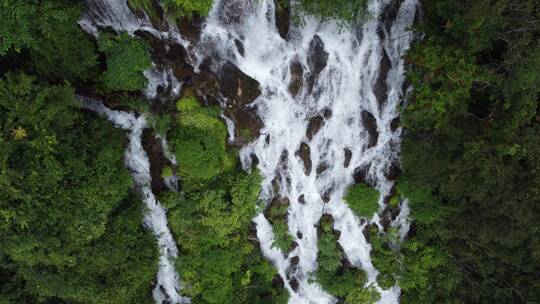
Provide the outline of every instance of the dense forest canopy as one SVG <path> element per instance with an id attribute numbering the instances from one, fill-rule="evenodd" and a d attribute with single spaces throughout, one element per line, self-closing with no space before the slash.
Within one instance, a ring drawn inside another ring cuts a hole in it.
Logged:
<path id="1" fill-rule="evenodd" d="M 103 32 L 98 39 L 84 33 L 78 23 L 85 8 L 82 0 L 0 0 L 0 303 L 151 303 L 159 257 L 156 239 L 143 224 L 144 206 L 123 161 L 127 135 L 85 108 L 75 95 L 84 94 L 115 100 L 118 107 L 150 116 L 152 132 L 168 139 L 174 155 L 184 165 L 160 167 L 163 180 L 175 174 L 181 178 L 180 191 L 159 190 L 159 199 L 168 210 L 169 224 L 181 253 L 176 265 L 192 303 L 287 303 L 289 296 L 273 265 L 262 256 L 250 220 L 264 209 L 259 199 L 261 176 L 257 170 L 246 172 L 240 168 L 237 148 L 227 145 L 227 128 L 216 105 L 210 106 L 188 89 L 172 106 L 156 109 L 142 101 L 146 80 L 142 72 L 152 67 L 153 42 L 123 33 Z M 414 28 L 415 42 L 406 55 L 407 79 L 413 90 L 401 109 L 401 125 L 404 129 L 401 159 L 401 173 L 391 205 L 406 197 L 411 205 L 411 230 L 402 242 L 394 229 L 381 234 L 375 229 L 368 230 L 373 264 L 380 272 L 376 282 L 381 288 L 402 287 L 401 303 L 540 303 L 540 112 L 540 3 L 535 0 L 424 0 Z M 343 252 L 337 241 L 340 234 L 332 229 L 332 218 L 320 219 L 317 262 L 320 267 L 311 279 L 346 304 L 375 303 L 380 297 L 374 285 L 366 286 L 366 273 L 343 263 Z M 291 9 L 288 1 L 277 1 L 279 5 L 300 21 L 306 14 L 324 20 L 338 20 L 342 26 L 354 26 L 372 16 L 367 15 L 366 1 L 299 0 Z M 160 6 L 150 0 L 128 0 L 130 7 L 156 17 L 163 13 L 170 19 L 193 22 L 208 15 L 213 3 L 209 0 L 163 0 Z M 280 201 L 265 209 L 276 237 L 273 246 L 287 253 L 294 245 L 286 225 L 288 201 Z M 344 198 L 356 215 L 367 217 L 377 212 L 377 191 L 362 184 L 351 187 Z"/>

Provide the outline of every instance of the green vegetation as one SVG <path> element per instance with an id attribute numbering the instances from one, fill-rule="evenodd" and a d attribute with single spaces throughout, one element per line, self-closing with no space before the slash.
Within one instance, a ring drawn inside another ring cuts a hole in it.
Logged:
<path id="1" fill-rule="evenodd" d="M 164 0 L 162 3 L 166 13 L 168 16 L 177 17 L 186 17 L 190 18 L 196 14 L 202 16 L 207 16 L 213 4 L 213 0 L 199 0 L 195 1 L 191 0 Z"/>
<path id="2" fill-rule="evenodd" d="M 141 202 L 127 195 L 132 182 L 123 165 L 122 135 L 104 121 L 78 112 L 78 105 L 75 101 L 72 88 L 67 85 L 50 85 L 39 83 L 36 78 L 22 73 L 8 73 L 0 81 L 0 182 L 0 269 L 10 278 L 1 289 L 12 290 L 5 296 L 16 301 L 28 302 L 35 298 L 51 299 L 55 298 L 86 303 L 107 303 L 112 299 L 122 303 L 146 297 L 157 265 L 157 253 L 153 237 L 142 229 Z"/>
<path id="3" fill-rule="evenodd" d="M 148 47 L 144 41 L 137 38 L 133 38 L 126 33 L 118 36 L 113 36 L 105 34 L 100 35 L 98 42 L 99 50 L 107 55 L 107 69 L 103 75 L 103 81 L 106 88 L 112 91 L 118 90 L 129 91 L 139 91 L 143 89 L 146 83 L 146 79 L 142 73 L 145 70 L 151 67 L 151 61 Z"/>
<path id="4" fill-rule="evenodd" d="M 532 303 L 540 300 L 540 203 L 540 150 L 536 143 L 540 141 L 540 131 L 538 107 L 540 92 L 540 3 L 534 0 L 514 1 L 501 0 L 483 1 L 422 1 L 426 21 L 416 29 L 426 37 L 415 44 L 406 57 L 409 67 L 409 77 L 415 89 L 409 105 L 403 110 L 402 123 L 408 130 L 403 145 L 402 160 L 404 175 L 400 192 L 411 200 L 412 216 L 415 220 L 415 233 L 405 245 L 404 265 L 408 268 L 409 281 L 404 276 L 400 283 L 403 288 L 402 303 Z"/>
<path id="5" fill-rule="evenodd" d="M 225 143 L 227 134 L 224 122 L 219 119 L 219 108 L 202 108 L 194 97 L 182 98 L 178 103 L 178 127 L 172 132 L 170 141 L 176 149 L 176 155 L 179 160 L 180 176 L 183 181 L 183 193 L 168 193 L 161 199 L 169 209 L 169 220 L 170 226 L 176 236 L 181 253 L 178 262 L 178 270 L 187 287 L 185 292 L 192 298 L 193 303 L 286 303 L 288 298 L 287 290 L 273 286 L 272 280 L 278 273 L 261 255 L 257 243 L 252 243 L 251 219 L 255 216 L 259 208 L 258 200 L 260 188 L 261 178 L 258 172 L 244 173 L 236 167 L 237 156 L 226 149 Z"/>
<path id="6" fill-rule="evenodd" d="M 77 25 L 83 6 L 72 1 L 21 1 L 0 0 L 0 303 L 151 303 L 151 287 L 157 268 L 158 254 L 154 238 L 142 225 L 142 204 L 137 196 L 128 194 L 133 184 L 123 162 L 125 136 L 104 120 L 81 110 L 81 105 L 75 99 L 75 92 L 83 83 L 88 90 L 99 86 L 96 80 L 103 78 L 98 59 L 100 55 L 94 42 Z"/>
<path id="7" fill-rule="evenodd" d="M 363 217 L 370 218 L 378 211 L 379 207 L 378 203 L 379 195 L 378 191 L 364 184 L 358 184 L 350 187 L 345 195 L 344 199 L 350 208 L 359 216 Z"/>
<path id="8" fill-rule="evenodd" d="M 292 14 L 295 19 L 299 21 L 306 15 L 312 16 L 321 20 L 332 20 L 340 22 L 344 25 L 355 25 L 364 20 L 367 13 L 367 0 L 299 0 L 292 8 Z M 287 7 L 289 2 L 288 0 L 278 0 L 281 6 Z"/>
<path id="9" fill-rule="evenodd" d="M 197 189 L 203 187 L 221 174 L 231 170 L 234 166 L 236 161 L 236 156 L 227 150 L 226 143 L 227 131 L 226 127 L 219 117 L 221 110 L 217 107 L 201 107 L 198 102 L 194 97 L 183 98 L 177 103 L 177 107 L 180 117 L 178 123 L 179 127 L 174 130 L 170 142 L 172 146 L 176 151 L 177 159 L 183 160 L 182 164 L 179 168 L 179 174 L 183 181 L 183 185 L 186 190 Z"/>
<path id="10" fill-rule="evenodd" d="M 288 210 L 290 203 L 288 199 L 277 199 L 272 202 L 268 207 L 268 211 L 266 215 L 268 219 L 272 225 L 273 229 L 274 237 L 273 247 L 277 248 L 285 252 L 290 252 L 293 248 L 294 243 L 293 238 L 290 234 L 288 228 L 287 220 Z"/>
<path id="11" fill-rule="evenodd" d="M 322 287 L 326 291 L 333 295 L 338 297 L 347 304 L 366 303 L 376 303 L 380 297 L 377 291 L 371 286 L 365 288 L 367 280 L 365 272 L 361 269 L 351 268 L 342 264 L 343 256 L 342 249 L 338 247 L 337 238 L 332 229 L 332 218 L 324 215 L 320 222 L 320 234 L 318 242 L 319 251 L 317 260 L 319 265 L 317 272 L 315 274 L 315 279 Z"/>

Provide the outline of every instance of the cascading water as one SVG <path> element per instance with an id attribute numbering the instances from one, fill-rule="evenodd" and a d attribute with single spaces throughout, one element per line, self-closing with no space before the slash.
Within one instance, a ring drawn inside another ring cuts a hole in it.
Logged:
<path id="1" fill-rule="evenodd" d="M 260 82 L 262 94 L 254 103 L 264 124 L 260 137 L 241 151 L 242 162 L 246 169 L 251 167 L 252 155 L 257 156 L 259 168 L 264 178 L 261 198 L 268 202 L 275 197 L 289 198 L 288 228 L 297 246 L 290 253 L 285 254 L 272 246 L 274 237 L 270 223 L 262 213 L 254 219 L 263 254 L 274 263 L 291 294 L 290 303 L 335 303 L 335 299 L 310 280 L 317 267 L 317 226 L 323 214 L 331 214 L 335 221 L 334 228 L 340 232 L 339 243 L 350 263 L 365 270 L 370 284 L 376 284 L 377 271 L 370 260 L 370 247 L 362 231 L 371 223 L 381 224 L 377 213 L 370 219 L 359 219 L 347 206 L 342 198 L 348 186 L 354 182 L 353 175 L 358 168 L 364 168 L 365 178 L 380 191 L 380 212 L 384 207 L 384 198 L 390 194 L 393 182 L 386 177 L 398 159 L 401 129 L 395 127 L 393 121 L 398 115 L 397 106 L 403 100 L 404 64 L 401 57 L 409 46 L 410 38 L 407 29 L 413 22 L 417 5 L 417 0 L 403 0 L 393 21 L 380 18 L 389 4 L 389 0 L 371 0 L 368 7 L 371 18 L 358 30 L 340 28 L 334 23 L 307 19 L 305 25 L 293 28 L 289 41 L 282 39 L 275 25 L 274 2 L 270 0 L 253 1 L 245 0 L 229 1 L 217 0 L 203 29 L 201 44 L 197 54 L 201 60 L 208 55 L 207 47 L 222 60 L 233 62 L 245 73 Z M 381 290 L 381 303 L 398 303 L 400 290 L 397 286 L 388 290 Z M 407 228 L 405 212 L 392 225 L 403 230 Z M 304 87 L 291 93 L 290 82 L 299 78 Z M 313 128 L 312 120 L 320 116 L 318 128 Z M 379 79 L 386 62 L 385 78 Z M 376 85 L 382 86 L 382 93 L 376 89 Z M 301 156 L 300 149 L 309 151 Z M 241 51 L 238 47 L 238 40 L 243 46 Z M 299 76 L 294 70 L 304 71 Z"/>
<path id="2" fill-rule="evenodd" d="M 374 283 L 381 293 L 380 303 L 398 303 L 400 287 L 382 290 L 376 285 L 377 270 L 370 261 L 370 246 L 362 233 L 372 222 L 382 228 L 380 216 L 375 213 L 371 219 L 363 219 L 353 214 L 342 198 L 348 186 L 354 183 L 353 175 L 358 172 L 380 192 L 379 211 L 384 209 L 384 198 L 390 194 L 393 186 L 389 173 L 398 161 L 401 130 L 395 126 L 398 104 L 403 100 L 404 64 L 401 57 L 407 49 L 411 40 L 406 28 L 413 24 L 418 0 L 370 0 L 368 7 L 370 19 L 359 29 L 341 28 L 336 24 L 307 18 L 303 26 L 293 26 L 286 41 L 277 31 L 274 0 L 217 0 L 203 28 L 199 43 L 190 47 L 196 66 L 209 56 L 220 62 L 230 62 L 260 83 L 262 94 L 253 102 L 264 125 L 258 139 L 244 147 L 240 154 L 244 168 L 250 168 L 255 155 L 263 178 L 261 198 L 267 202 L 277 197 L 288 198 L 290 202 L 287 219 L 289 231 L 297 245 L 289 254 L 272 247 L 274 237 L 271 224 L 262 213 L 254 219 L 263 253 L 276 267 L 291 295 L 290 303 L 335 303 L 336 299 L 310 280 L 317 269 L 317 226 L 324 213 L 334 217 L 334 229 L 340 231 L 339 243 L 351 265 L 366 270 L 369 284 Z M 171 304 L 190 301 L 179 295 L 180 285 L 172 263 L 178 251 L 167 225 L 165 211 L 156 200 L 151 190 L 148 158 L 141 145 L 141 133 L 146 125 L 145 117 L 110 110 L 98 102 L 85 99 L 87 107 L 106 116 L 119 127 L 130 131 L 130 143 L 126 156 L 127 165 L 131 170 L 149 211 L 144 220 L 157 236 L 161 254 L 158 282 L 154 291 L 155 303 L 162 304 L 166 298 Z M 87 0 L 88 11 L 80 22 L 82 28 L 97 37 L 99 28 L 111 28 L 117 32 L 147 32 L 159 39 L 182 45 L 187 49 L 190 43 L 181 36 L 176 27 L 168 24 L 168 30 L 156 29 L 147 17 L 134 14 L 123 0 Z M 172 94 L 178 94 L 181 86 L 168 67 L 154 67 L 145 73 L 150 82 L 144 94 L 151 99 L 157 96 L 158 87 L 168 86 Z M 408 229 L 408 205 L 403 201 L 400 214 L 391 224 L 403 239 Z M 232 142 L 235 132 L 234 121 L 224 116 Z M 395 15 L 383 17 L 392 1 Z M 171 153 L 167 158 L 177 164 Z M 166 152 L 166 141 L 161 139 Z"/>
<path id="3" fill-rule="evenodd" d="M 151 186 L 150 163 L 147 155 L 142 146 L 142 132 L 147 126 L 146 117 L 142 116 L 137 117 L 133 114 L 124 112 L 111 110 L 104 106 L 101 102 L 87 98 L 81 97 L 85 107 L 99 114 L 104 115 L 119 128 L 129 131 L 129 143 L 125 157 L 126 164 L 130 171 L 141 194 L 146 207 L 145 217 L 144 222 L 153 232 L 157 237 L 160 254 L 159 267 L 157 278 L 157 283 L 153 291 L 153 295 L 156 302 L 162 304 L 166 300 L 170 303 L 189 303 L 189 299 L 183 297 L 179 294 L 180 288 L 178 275 L 175 269 L 174 262 L 179 253 L 176 244 L 168 227 L 166 213 L 165 209 L 161 206 L 152 192 Z"/>

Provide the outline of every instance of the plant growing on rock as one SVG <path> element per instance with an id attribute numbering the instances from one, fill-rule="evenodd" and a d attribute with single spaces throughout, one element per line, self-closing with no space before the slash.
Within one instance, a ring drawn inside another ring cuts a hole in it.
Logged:
<path id="1" fill-rule="evenodd" d="M 143 74 L 143 71 L 151 67 L 152 62 L 150 57 L 148 45 L 143 40 L 129 36 L 125 33 L 117 36 L 102 34 L 98 40 L 99 50 L 105 54 L 107 58 L 107 69 L 103 75 L 103 83 L 108 90 L 115 91 L 119 90 L 124 91 L 135 91 L 142 90 L 146 83 L 146 79 Z"/>
<path id="2" fill-rule="evenodd" d="M 189 189 L 200 187 L 216 178 L 221 174 L 231 169 L 236 164 L 236 158 L 228 151 L 226 146 L 227 130 L 225 125 L 219 116 L 221 111 L 218 107 L 202 107 L 194 97 L 185 97 L 178 101 L 177 108 L 179 113 L 178 122 L 179 127 L 174 130 L 172 136 L 171 143 L 176 152 L 177 159 L 180 161 L 179 170 L 179 174 L 183 181 L 183 186 Z"/>
<path id="3" fill-rule="evenodd" d="M 366 185 L 362 183 L 349 187 L 345 196 L 344 199 L 350 208 L 359 216 L 370 218 L 377 212 L 379 207 L 378 203 L 379 195 L 378 191 Z"/>

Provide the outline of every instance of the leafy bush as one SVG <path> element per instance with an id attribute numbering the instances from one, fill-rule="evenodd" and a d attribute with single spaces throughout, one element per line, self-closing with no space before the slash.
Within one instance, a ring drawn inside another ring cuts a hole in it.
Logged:
<path id="1" fill-rule="evenodd" d="M 378 191 L 369 187 L 364 184 L 357 184 L 349 188 L 344 198 L 350 208 L 359 216 L 370 218 L 377 212 L 379 207 L 378 203 L 379 195 Z"/>
<path id="2" fill-rule="evenodd" d="M 146 84 L 146 79 L 142 72 L 151 67 L 152 62 L 149 53 L 149 47 L 144 41 L 130 36 L 126 33 L 115 37 L 107 34 L 102 34 L 98 40 L 99 50 L 105 54 L 107 58 L 107 69 L 103 75 L 103 81 L 106 88 L 112 91 L 118 90 L 129 91 L 138 91 L 143 89 Z"/>
<path id="3" fill-rule="evenodd" d="M 292 6 L 293 18 L 300 22 L 304 16 L 307 15 L 313 16 L 321 20 L 333 20 L 345 25 L 355 25 L 365 19 L 367 12 L 367 0 L 300 0 Z M 286 0 L 278 0 L 280 4 L 285 7 L 290 2 Z"/>
<path id="4" fill-rule="evenodd" d="M 289 232 L 288 227 L 286 220 L 279 219 L 274 221 L 273 226 L 273 231 L 275 239 L 272 246 L 277 248 L 285 252 L 289 252 L 293 247 L 293 239 Z"/>
<path id="5" fill-rule="evenodd" d="M 361 269 L 345 267 L 342 262 L 344 257 L 342 252 L 337 243 L 337 238 L 332 229 L 332 222 L 331 218 L 324 216 L 320 222 L 321 234 L 318 241 L 318 245 L 319 251 L 317 261 L 319 266 L 314 278 L 321 286 L 324 290 L 339 298 L 347 304 L 362 303 L 365 302 L 355 302 L 362 296 L 362 300 L 366 298 L 365 293 L 367 292 L 364 287 L 367 281 L 366 273 Z"/>
<path id="6" fill-rule="evenodd" d="M 235 159 L 227 150 L 226 142 L 227 134 L 226 126 L 220 118 L 220 109 L 216 107 L 201 107 L 194 97 L 186 97 L 177 102 L 177 106 L 179 113 L 179 126 L 173 132 L 171 143 L 176 152 L 176 156 L 180 163 L 179 168 L 179 172 L 183 181 L 183 185 L 189 189 L 198 187 L 213 180 L 222 173 L 231 169 L 235 163 Z"/>
<path id="7" fill-rule="evenodd" d="M 167 15 L 174 17 L 186 17 L 191 18 L 195 14 L 202 16 L 207 16 L 213 4 L 213 0 L 199 0 L 195 1 L 191 0 L 166 0 L 162 2 L 163 6 Z"/>

